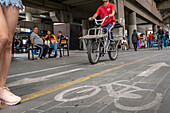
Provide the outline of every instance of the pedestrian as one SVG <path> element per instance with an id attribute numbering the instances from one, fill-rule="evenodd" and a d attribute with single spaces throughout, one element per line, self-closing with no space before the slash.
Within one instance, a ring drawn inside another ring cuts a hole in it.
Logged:
<path id="1" fill-rule="evenodd" d="M 163 44 L 165 33 L 164 29 L 163 29 L 161 25 L 160 27 L 157 33 L 156 33 L 158 36 L 158 45 L 159 47 L 157 48 L 161 49 L 159 48 L 160 46 L 162 51 L 163 45 L 162 47 Z"/>
<path id="2" fill-rule="evenodd" d="M 14 105 L 18 104 L 21 100 L 21 98 L 20 97 L 15 95 L 11 92 L 10 91 L 6 86 L 6 81 L 10 65 L 11 61 L 12 53 L 12 45 L 13 39 L 17 24 L 19 14 L 19 10 L 23 8 L 22 1 L 20 0 L 0 0 L 0 102 L 3 103 L 7 105 Z"/>
<path id="3" fill-rule="evenodd" d="M 153 48 L 153 35 L 150 31 L 149 40 L 150 38 L 150 48 Z"/>
<path id="4" fill-rule="evenodd" d="M 134 50 L 137 51 L 137 44 L 139 40 L 137 33 L 136 29 L 135 31 L 134 29 L 132 36 L 132 42 L 134 46 Z"/>
<path id="5" fill-rule="evenodd" d="M 168 45 L 169 36 L 168 32 L 166 32 L 164 40 L 164 46 L 167 47 Z"/>

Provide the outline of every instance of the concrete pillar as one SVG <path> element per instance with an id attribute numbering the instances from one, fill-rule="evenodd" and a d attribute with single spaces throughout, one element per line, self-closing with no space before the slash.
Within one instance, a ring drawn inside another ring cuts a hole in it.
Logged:
<path id="1" fill-rule="evenodd" d="M 26 21 L 32 21 L 32 14 L 28 12 L 26 12 Z"/>
<path id="2" fill-rule="evenodd" d="M 64 11 L 62 10 L 60 10 L 60 22 L 64 22 Z"/>
<path id="3" fill-rule="evenodd" d="M 87 20 L 82 20 L 82 32 L 83 36 L 88 34 L 89 25 L 89 21 Z M 83 49 L 86 50 L 87 50 L 86 45 L 87 41 L 86 43 L 83 39 Z"/>
<path id="4" fill-rule="evenodd" d="M 70 11 L 69 14 L 69 23 L 73 23 L 73 15 Z"/>
<path id="5" fill-rule="evenodd" d="M 153 33 L 156 33 L 158 30 L 158 26 L 157 25 L 153 25 Z"/>
<path id="6" fill-rule="evenodd" d="M 87 20 L 82 20 L 82 28 L 83 32 L 82 30 L 83 36 L 86 35 L 87 35 L 89 27 L 89 21 Z"/>
<path id="7" fill-rule="evenodd" d="M 137 24 L 136 19 L 136 12 L 133 12 L 129 14 L 129 30 L 130 44 L 130 48 L 133 48 L 132 41 L 132 35 L 134 30 L 136 29 L 137 31 L 137 27 L 136 22 Z"/>

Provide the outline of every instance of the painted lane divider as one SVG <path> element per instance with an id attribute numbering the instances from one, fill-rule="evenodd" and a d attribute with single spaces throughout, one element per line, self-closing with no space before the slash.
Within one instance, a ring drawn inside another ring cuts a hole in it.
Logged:
<path id="1" fill-rule="evenodd" d="M 33 83 L 41 82 L 49 80 L 49 78 L 54 77 L 61 75 L 70 73 L 82 70 L 85 68 L 79 68 L 77 69 L 73 69 L 68 71 L 62 72 L 57 73 L 48 75 L 47 76 L 43 76 L 35 78 L 25 78 L 11 83 L 7 84 L 8 87 L 12 87 L 15 86 L 28 84 Z"/>
<path id="2" fill-rule="evenodd" d="M 73 65 L 64 65 L 66 66 L 61 66 L 57 67 L 44 69 L 40 70 L 34 71 L 23 73 L 12 75 L 10 75 L 6 78 L 11 78 L 16 77 L 23 76 L 36 73 L 45 72 L 46 71 L 58 69 L 71 66 L 75 66 Z"/>
<path id="3" fill-rule="evenodd" d="M 170 66 L 163 62 L 161 63 L 159 63 L 150 65 L 151 67 L 152 65 L 152 67 L 143 72 L 136 76 L 142 77 L 145 77 L 149 76 L 153 73 L 158 70 L 162 67 L 168 67 Z"/>

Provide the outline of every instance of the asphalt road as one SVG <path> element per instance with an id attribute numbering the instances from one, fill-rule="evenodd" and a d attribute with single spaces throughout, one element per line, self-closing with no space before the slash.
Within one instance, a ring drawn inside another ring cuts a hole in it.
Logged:
<path id="1" fill-rule="evenodd" d="M 49 59 L 29 61 L 27 60 L 26 56 L 18 57 L 14 58 L 12 62 L 9 74 L 7 81 L 7 86 L 16 94 L 22 97 L 22 101 L 19 105 L 13 106 L 9 106 L 1 105 L 0 113 L 170 113 L 170 66 L 170 48 L 167 48 L 159 52 L 156 48 L 154 49 L 145 49 L 134 52 L 133 50 L 127 51 L 121 51 L 117 60 L 115 61 L 110 61 L 108 56 L 103 57 L 98 64 L 94 65 L 89 64 L 86 53 L 82 52 L 75 51 L 71 52 L 70 57 L 65 57 L 57 59 L 53 58 Z"/>

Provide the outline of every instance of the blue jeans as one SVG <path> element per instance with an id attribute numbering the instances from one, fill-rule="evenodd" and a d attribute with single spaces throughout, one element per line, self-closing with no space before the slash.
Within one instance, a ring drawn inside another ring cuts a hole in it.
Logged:
<path id="1" fill-rule="evenodd" d="M 164 47 L 167 47 L 168 45 L 168 41 L 166 40 L 164 40 Z"/>
<path id="2" fill-rule="evenodd" d="M 58 55 L 58 43 L 54 43 L 56 44 L 52 44 L 49 46 L 54 47 L 54 50 L 57 57 Z"/>
<path id="3" fill-rule="evenodd" d="M 150 47 L 153 48 L 153 41 L 150 41 Z"/>
<path id="4" fill-rule="evenodd" d="M 108 28 L 108 36 L 109 40 L 114 41 L 113 32 L 114 31 L 112 31 L 115 25 L 115 23 L 109 23 L 103 26 L 102 27 L 105 32 L 107 32 L 107 29 L 105 28 Z"/>

